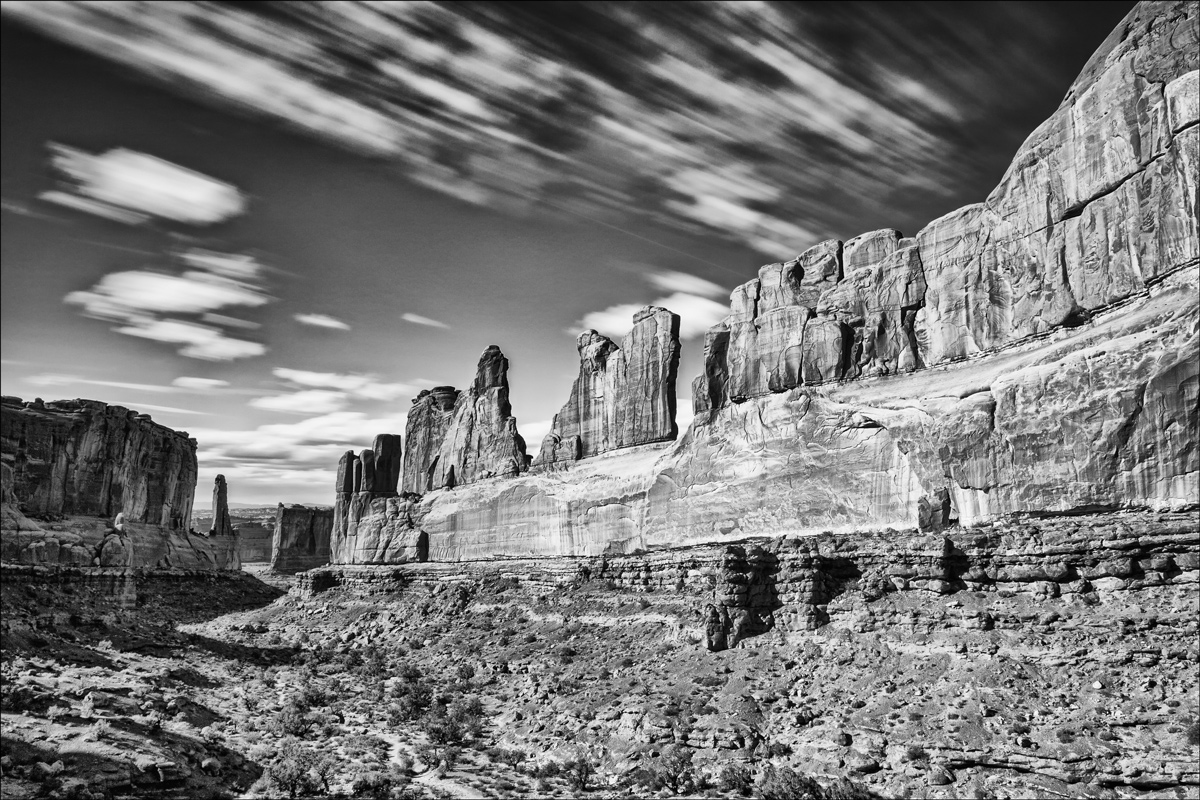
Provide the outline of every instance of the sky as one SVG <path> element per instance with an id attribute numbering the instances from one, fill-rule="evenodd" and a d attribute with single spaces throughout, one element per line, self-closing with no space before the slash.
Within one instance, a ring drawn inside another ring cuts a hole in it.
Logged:
<path id="1" fill-rule="evenodd" d="M 1025 137 L 1058 106 L 1075 76 L 1132 3 L 456 3 L 99 4 L 5 1 L 0 22 L 3 137 L 0 143 L 0 389 L 26 399 L 91 398 L 141 411 L 199 439 L 199 507 L 217 473 L 226 475 L 234 504 L 331 503 L 336 460 L 344 450 L 368 447 L 375 433 L 402 433 L 410 401 L 423 387 L 470 384 L 482 350 L 495 343 L 509 356 L 512 410 L 533 453 L 577 374 L 576 334 L 591 327 L 619 341 L 643 304 L 662 305 L 682 316 L 679 423 L 690 420 L 690 380 L 701 371 L 703 332 L 727 314 L 729 292 L 764 264 L 791 258 L 815 242 L 892 226 L 909 235 L 940 215 L 987 197 Z"/>

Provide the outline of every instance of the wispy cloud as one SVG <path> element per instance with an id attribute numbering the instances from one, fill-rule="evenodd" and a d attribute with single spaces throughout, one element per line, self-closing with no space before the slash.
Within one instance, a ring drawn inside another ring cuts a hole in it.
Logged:
<path id="1" fill-rule="evenodd" d="M 441 328 L 449 328 L 449 325 L 440 321 L 413 313 L 403 313 L 402 319 L 408 322 L 420 325 Z"/>
<path id="2" fill-rule="evenodd" d="M 198 226 L 214 224 L 241 214 L 245 208 L 245 199 L 234 186 L 148 154 L 121 148 L 96 155 L 65 145 L 50 143 L 52 167 L 68 182 L 66 188 L 45 192 L 40 196 L 42 200 L 129 224 L 135 224 L 157 217 Z"/>
<path id="3" fill-rule="evenodd" d="M 178 351 L 181 356 L 206 360 L 223 361 L 262 355 L 267 351 L 264 344 L 227 336 L 217 323 L 223 317 L 212 312 L 231 307 L 257 308 L 271 301 L 259 283 L 262 268 L 252 257 L 195 250 L 176 254 L 183 265 L 191 268 L 178 273 L 145 269 L 110 273 L 88 290 L 69 293 L 64 299 L 66 304 L 79 306 L 85 316 L 119 324 L 112 330 L 122 334 L 181 346 Z M 185 318 L 199 315 L 200 321 Z"/>
<path id="4" fill-rule="evenodd" d="M 177 387 L 184 390 L 195 391 L 207 391 L 227 387 L 231 384 L 226 380 L 183 376 L 173 380 L 173 386 Z"/>
<path id="5" fill-rule="evenodd" d="M 296 386 L 335 389 L 357 399 L 384 401 L 391 401 L 406 395 L 416 394 L 418 390 L 413 384 L 383 382 L 378 375 L 355 373 L 346 374 L 309 371 L 286 368 L 276 368 L 272 371 L 275 376 Z"/>
<path id="6" fill-rule="evenodd" d="M 343 410 L 348 402 L 349 396 L 347 392 L 313 389 L 284 394 L 261 397 L 249 401 L 249 405 L 258 409 L 295 414 L 325 414 Z"/>
<path id="7" fill-rule="evenodd" d="M 286 499 L 315 503 L 332 503 L 337 462 L 342 453 L 349 449 L 358 450 L 369 446 L 378 433 L 404 433 L 406 422 L 406 414 L 374 415 L 349 411 L 338 411 L 312 416 L 291 422 L 262 425 L 251 430 L 233 431 L 223 428 L 191 428 L 190 432 L 199 442 L 198 457 L 202 483 L 218 473 L 226 475 L 231 488 L 239 497 L 262 496 L 267 503 Z M 278 497 L 282 487 L 291 493 L 288 498 Z"/>
<path id="8" fill-rule="evenodd" d="M 110 405 L 115 405 L 122 406 L 137 411 L 150 410 L 176 414 L 196 416 L 211 416 L 211 412 L 200 411 L 196 410 L 177 407 L 164 406 L 130 401 L 112 400 L 114 401 L 106 401 Z"/>
<path id="9" fill-rule="evenodd" d="M 350 325 L 329 315 L 313 313 L 294 314 L 294 319 L 298 322 L 304 325 L 329 329 L 347 331 L 351 329 Z"/>
<path id="10" fill-rule="evenodd" d="M 586 314 L 567 332 L 574 335 L 584 330 L 592 329 L 612 338 L 623 336 L 630 331 L 634 314 L 646 305 L 662 307 L 680 316 L 680 339 L 685 340 L 699 337 L 728 314 L 728 305 L 709 298 L 725 294 L 726 290 L 715 283 L 691 274 L 677 271 L 652 271 L 643 276 L 651 285 L 661 290 L 675 290 L 672 294 L 656 298 L 646 303 L 631 303 L 619 304 Z"/>
<path id="11" fill-rule="evenodd" d="M 180 391 L 179 387 L 104 380 L 87 379 L 71 375 L 52 373 L 45 373 L 25 377 L 23 381 L 28 384 L 39 387 L 58 387 L 74 385 L 86 385 L 128 389 L 154 393 L 176 393 Z"/>

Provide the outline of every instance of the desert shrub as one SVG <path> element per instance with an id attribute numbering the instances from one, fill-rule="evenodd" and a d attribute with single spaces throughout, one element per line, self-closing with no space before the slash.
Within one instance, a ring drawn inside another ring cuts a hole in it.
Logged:
<path id="1" fill-rule="evenodd" d="M 323 753 L 316 756 L 311 763 L 311 770 L 322 790 L 326 794 L 331 794 L 331 779 L 337 770 L 338 763 L 334 757 L 327 753 Z"/>
<path id="2" fill-rule="evenodd" d="M 1200 721 L 1193 720 L 1187 727 L 1185 737 L 1189 745 L 1194 747 L 1200 745 Z"/>
<path id="3" fill-rule="evenodd" d="M 1056 737 L 1060 742 L 1069 744 L 1075 741 L 1076 737 L 1075 732 L 1068 728 L 1061 728 L 1056 733 Z"/>
<path id="4" fill-rule="evenodd" d="M 394 777 L 385 772 L 374 771 L 359 774 L 353 782 L 352 791 L 354 797 L 369 798 L 373 800 L 391 800 L 396 782 Z"/>
<path id="5" fill-rule="evenodd" d="M 727 763 L 720 772 L 718 778 L 718 788 L 725 792 L 735 792 L 744 796 L 749 796 L 752 792 L 754 787 L 753 774 L 749 768 L 744 765 L 735 763 Z"/>
<path id="6" fill-rule="evenodd" d="M 758 784 L 758 796 L 764 800 L 825 800 L 824 791 L 818 782 L 811 778 L 800 774 L 787 767 L 778 768 L 768 763 L 764 768 Z"/>
<path id="7" fill-rule="evenodd" d="M 526 756 L 523 751 L 515 749 L 509 749 L 497 747 L 492 747 L 485 752 L 491 760 L 500 763 L 507 764 L 515 768 L 525 762 Z"/>
<path id="8" fill-rule="evenodd" d="M 276 759 L 266 767 L 264 775 L 275 789 L 293 799 L 302 796 L 314 793 L 316 788 L 309 772 L 310 755 L 293 739 L 284 739 L 279 746 Z"/>
<path id="9" fill-rule="evenodd" d="M 919 761 L 928 761 L 928 753 L 921 745 L 909 745 L 905 751 L 905 760 L 912 762 Z"/>
<path id="10" fill-rule="evenodd" d="M 313 715 L 309 713 L 302 703 L 296 702 L 296 697 L 275 716 L 275 727 L 280 734 L 287 736 L 302 737 L 308 734 L 314 726 L 316 721 Z"/>
<path id="11" fill-rule="evenodd" d="M 431 768 L 441 771 L 451 769 L 457 761 L 462 749 L 452 744 L 424 744 L 416 748 L 416 754 L 419 759 Z"/>
<path id="12" fill-rule="evenodd" d="M 654 791 L 665 789 L 676 795 L 689 793 L 699 788 L 699 783 L 692 767 L 693 751 L 687 747 L 672 745 L 663 749 L 660 756 L 652 760 L 645 766 L 634 773 L 635 781 L 644 784 Z"/>
<path id="13" fill-rule="evenodd" d="M 475 676 L 476 672 L 474 667 L 468 663 L 462 663 L 457 668 L 455 672 L 457 678 L 461 681 L 469 681 Z"/>
<path id="14" fill-rule="evenodd" d="M 483 724 L 483 710 L 481 702 L 477 696 L 468 696 L 455 699 L 448 707 L 437 704 L 433 706 L 425 721 L 424 730 L 434 744 L 459 744 L 468 739 L 476 739 L 482 734 Z"/>
<path id="15" fill-rule="evenodd" d="M 651 602 L 645 598 L 640 598 L 637 600 L 637 604 L 640 609 L 645 610 L 651 606 Z"/>
<path id="16" fill-rule="evenodd" d="M 586 791 L 590 780 L 597 766 L 583 753 L 578 755 L 564 763 L 561 768 L 572 788 L 578 791 Z"/>

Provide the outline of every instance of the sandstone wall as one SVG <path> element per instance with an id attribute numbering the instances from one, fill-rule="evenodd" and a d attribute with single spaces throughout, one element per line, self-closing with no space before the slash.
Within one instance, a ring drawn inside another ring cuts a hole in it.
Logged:
<path id="1" fill-rule="evenodd" d="M 0 407 L 0 447 L 3 502 L 0 511 L 0 557 L 9 562 L 88 567 L 163 567 L 199 570 L 239 568 L 235 534 L 231 528 L 207 537 L 189 531 L 197 470 L 195 440 L 153 422 L 148 415 L 89 400 L 26 403 L 7 396 Z"/>
<path id="2" fill-rule="evenodd" d="M 272 557 L 274 529 L 254 521 L 236 524 L 241 562 L 269 562 Z"/>
<path id="3" fill-rule="evenodd" d="M 1200 259 L 1197 219 L 1198 130 L 1197 126 L 1197 12 L 1194 4 L 1147 3 L 1136 7 L 1091 59 L 1057 111 L 1025 141 L 1001 182 L 983 203 L 965 207 L 935 220 L 910 239 L 891 229 L 866 233 L 845 243 L 822 242 L 791 261 L 763 266 L 758 277 L 733 291 L 729 316 L 706 336 L 705 371 L 693 384 L 696 413 L 807 384 L 909 372 L 982 354 L 1086 320 L 1091 314 L 1129 299 Z"/>
<path id="4" fill-rule="evenodd" d="M 289 574 L 299 572 L 328 564 L 330 560 L 332 531 L 334 526 L 335 511 L 331 508 L 285 505 L 280 503 L 277 510 L 270 557 L 272 571 Z"/>
<path id="5" fill-rule="evenodd" d="M 769 265 L 731 295 L 730 315 L 706 335 L 705 373 L 693 386 L 697 417 L 673 447 L 641 446 L 571 462 L 531 475 L 508 469 L 507 478 L 439 492 L 456 481 L 427 483 L 435 490 L 401 504 L 358 502 L 354 512 L 364 535 L 346 527 L 334 562 L 381 563 L 427 555 L 432 561 L 635 552 L 765 536 L 894 530 L 938 530 L 957 523 L 972 525 L 1018 514 L 1064 514 L 1134 508 L 1182 511 L 1200 507 L 1200 238 L 1197 234 L 1197 7 L 1190 3 L 1139 4 L 1092 58 L 1058 110 L 1025 143 L 988 201 L 943 216 L 909 239 L 890 229 L 816 245 L 789 262 Z M 612 355 L 611 343 L 589 339 L 585 347 Z"/>
<path id="6" fill-rule="evenodd" d="M 677 433 L 675 421 L 675 383 L 679 358 L 679 317 L 663 308 L 645 307 L 634 316 L 634 326 L 620 346 L 593 330 L 583 332 L 576 343 L 581 365 L 569 399 L 555 418 L 532 465 L 538 467 L 569 463 L 620 448 L 674 439 Z"/>

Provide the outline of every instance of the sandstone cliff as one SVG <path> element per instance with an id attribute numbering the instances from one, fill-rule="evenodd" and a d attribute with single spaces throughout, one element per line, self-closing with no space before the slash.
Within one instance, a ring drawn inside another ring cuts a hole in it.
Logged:
<path id="1" fill-rule="evenodd" d="M 45 403 L 5 397 L 0 408 L 0 444 L 3 461 L 3 512 L 1 529 L 4 561 L 81 566 L 159 566 L 192 569 L 238 569 L 236 539 L 231 530 L 208 538 L 188 531 L 197 473 L 196 440 L 153 422 L 148 415 L 86 399 Z"/>
<path id="2" fill-rule="evenodd" d="M 818 244 L 788 262 L 769 265 L 732 293 L 730 315 L 706 335 L 705 373 L 695 384 L 696 419 L 675 446 L 644 445 L 539 472 L 447 492 L 434 491 L 395 507 L 359 508 L 370 537 L 355 539 L 352 529 L 334 561 L 382 563 L 382 551 L 412 553 L 423 542 L 430 560 L 615 553 L 766 536 L 893 529 L 930 530 L 1024 514 L 1061 514 L 1132 508 L 1183 510 L 1200 506 L 1200 239 L 1197 235 L 1197 7 L 1192 3 L 1138 5 L 1090 60 L 1057 112 L 1031 135 L 987 201 L 947 214 L 909 239 L 890 229 Z M 612 359 L 612 344 L 589 338 L 584 347 Z M 574 455 L 573 432 L 551 443 Z M 463 482 L 434 480 L 431 489 Z"/>
<path id="3" fill-rule="evenodd" d="M 406 449 L 403 462 L 401 490 L 408 493 L 423 494 L 432 488 L 432 470 L 454 414 L 454 409 L 460 393 L 454 387 L 442 386 L 427 390 L 422 390 L 414 400 L 406 421 L 405 441 Z"/>
<path id="4" fill-rule="evenodd" d="M 283 573 L 294 573 L 329 564 L 330 559 L 330 546 L 335 514 L 334 509 L 299 505 L 285 505 L 280 503 L 277 510 L 270 560 L 272 571 Z"/>
<path id="5" fill-rule="evenodd" d="M 634 314 L 634 327 L 619 346 L 594 330 L 584 331 L 577 339 L 580 368 L 568 402 L 556 416 L 533 463 L 535 467 L 569 463 L 614 449 L 674 439 L 677 433 L 675 421 L 675 382 L 679 358 L 679 317 L 663 308 L 647 307 Z"/>

